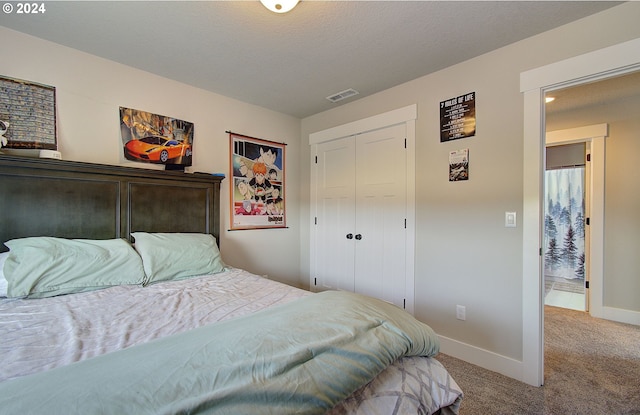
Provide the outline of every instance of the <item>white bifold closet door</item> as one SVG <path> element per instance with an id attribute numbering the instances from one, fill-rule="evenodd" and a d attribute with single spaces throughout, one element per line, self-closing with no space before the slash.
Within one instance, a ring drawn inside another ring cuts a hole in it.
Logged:
<path id="1" fill-rule="evenodd" d="M 323 143 L 317 145 L 316 182 L 316 219 L 316 250 L 312 254 L 315 265 L 316 290 L 331 289 L 347 290 L 376 297 L 403 307 L 405 303 L 406 250 L 406 170 L 405 123 Z"/>

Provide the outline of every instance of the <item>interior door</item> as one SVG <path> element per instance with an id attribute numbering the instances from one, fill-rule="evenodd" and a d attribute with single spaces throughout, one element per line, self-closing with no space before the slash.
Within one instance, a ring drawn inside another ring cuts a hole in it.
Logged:
<path id="1" fill-rule="evenodd" d="M 355 208 L 355 136 L 342 139 L 328 142 L 318 145 L 317 153 L 316 216 L 316 237 L 315 274 L 317 278 L 317 283 L 315 289 L 322 290 L 332 289 L 354 291 L 354 274 Z"/>
<path id="2" fill-rule="evenodd" d="M 354 291 L 393 303 L 404 308 L 406 268 L 406 172 L 405 123 L 358 135 L 356 141 L 356 176 L 355 253 Z"/>

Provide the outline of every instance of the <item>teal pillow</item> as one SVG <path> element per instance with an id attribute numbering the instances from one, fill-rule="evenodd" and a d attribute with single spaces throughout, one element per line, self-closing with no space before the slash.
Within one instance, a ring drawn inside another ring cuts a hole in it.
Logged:
<path id="1" fill-rule="evenodd" d="M 141 258 L 125 239 L 96 240 L 68 239 L 49 237 L 29 237 L 4 242 L 10 251 L 4 266 L 4 273 L 8 283 L 7 298 L 39 298 L 94 290 L 119 285 L 132 285 L 141 284 L 144 280 L 144 271 Z"/>
<path id="2" fill-rule="evenodd" d="M 143 265 L 146 276 L 145 285 L 159 281 L 178 280 L 195 276 L 218 273 L 224 270 L 225 266 L 223 262 L 214 236 L 209 234 L 191 233 L 155 233 L 135 232 L 131 234 L 135 239 L 133 245 L 142 258 Z"/>

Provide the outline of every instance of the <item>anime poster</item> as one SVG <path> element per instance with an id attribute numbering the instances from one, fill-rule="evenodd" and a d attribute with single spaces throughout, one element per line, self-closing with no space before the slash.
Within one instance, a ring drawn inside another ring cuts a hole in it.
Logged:
<path id="1" fill-rule="evenodd" d="M 192 166 L 192 151 L 194 128 L 193 123 L 165 116 L 128 108 L 120 107 L 120 129 L 124 155 L 127 160 L 156 164 Z"/>
<path id="2" fill-rule="evenodd" d="M 279 228 L 286 228 L 285 191 L 285 144 L 230 133 L 231 176 L 232 180 L 231 199 L 231 230 L 250 229 Z"/>

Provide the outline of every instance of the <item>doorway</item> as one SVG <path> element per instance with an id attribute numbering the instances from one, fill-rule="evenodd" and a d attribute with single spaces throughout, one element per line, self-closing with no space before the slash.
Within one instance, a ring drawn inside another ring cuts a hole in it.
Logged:
<path id="1" fill-rule="evenodd" d="M 589 207 L 585 183 L 591 182 L 586 177 L 587 144 L 582 143 L 554 146 L 548 146 L 546 150 L 544 213 L 543 249 L 544 263 L 544 301 L 547 305 L 587 312 L 586 289 L 589 251 L 587 249 L 585 228 Z"/>
<path id="2" fill-rule="evenodd" d="M 640 38 L 521 73 L 520 89 L 524 94 L 524 151 L 527 156 L 524 160 L 523 173 L 525 177 L 523 191 L 523 381 L 532 385 L 543 385 L 544 370 L 543 303 L 542 264 L 541 257 L 542 201 L 544 146 L 544 121 L 545 117 L 543 100 L 545 92 L 575 85 L 583 84 L 637 71 L 640 67 Z M 594 314 L 602 314 L 602 287 L 597 287 L 592 281 L 590 311 Z M 604 140 L 591 149 L 604 154 Z M 602 270 L 604 264 L 592 262 L 592 268 Z M 592 223 L 592 229 L 604 225 Z M 603 209 L 604 205 L 594 204 L 599 209 Z M 602 239 L 593 236 L 594 243 Z M 604 229 L 596 229 L 603 234 Z M 594 181 L 601 179 L 594 176 Z M 596 288 L 600 294 L 594 293 Z"/>

